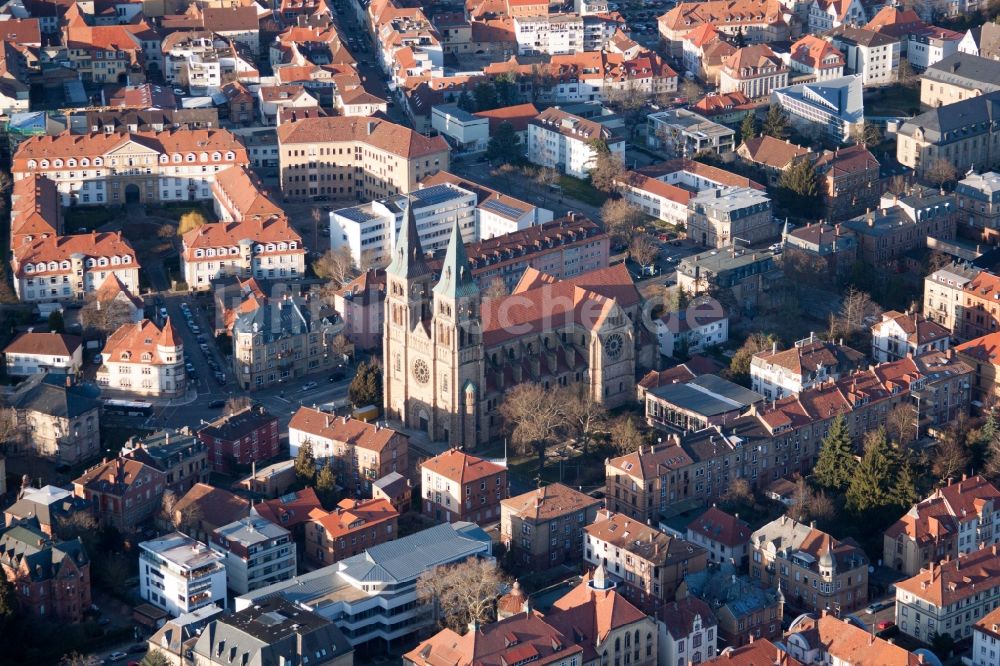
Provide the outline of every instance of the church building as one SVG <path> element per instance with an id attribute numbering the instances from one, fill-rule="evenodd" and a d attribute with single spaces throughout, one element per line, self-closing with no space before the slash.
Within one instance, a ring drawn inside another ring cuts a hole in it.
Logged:
<path id="1" fill-rule="evenodd" d="M 409 208 L 387 268 L 384 344 L 385 414 L 408 428 L 424 430 L 431 440 L 471 449 L 501 436 L 502 419 L 498 409 L 506 392 L 521 383 L 534 382 L 549 388 L 580 383 L 595 399 L 610 408 L 635 399 L 636 339 L 641 297 L 623 264 L 560 280 L 529 267 L 510 296 L 484 299 L 474 281 L 458 225 L 454 225 L 439 278 L 429 267 L 420 244 L 415 216 Z"/>

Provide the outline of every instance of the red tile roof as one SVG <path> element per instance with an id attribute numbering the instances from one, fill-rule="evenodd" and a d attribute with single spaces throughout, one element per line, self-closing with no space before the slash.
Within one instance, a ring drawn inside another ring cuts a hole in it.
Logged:
<path id="1" fill-rule="evenodd" d="M 319 438 L 340 442 L 371 451 L 380 452 L 397 437 L 407 438 L 405 434 L 391 428 L 344 416 L 340 417 L 331 415 L 318 410 L 302 406 L 294 413 L 289 423 L 289 428 L 301 431 Z"/>
<path id="2" fill-rule="evenodd" d="M 593 574 L 587 574 L 575 587 L 553 603 L 552 607 L 547 616 L 547 621 L 567 635 L 575 637 L 577 643 L 584 647 L 583 661 L 600 660 L 596 649 L 605 642 L 613 631 L 627 629 L 647 620 L 647 616 L 623 596 L 613 589 L 602 590 L 594 588 L 591 584 Z"/>
<path id="3" fill-rule="evenodd" d="M 407 127 L 379 119 L 336 116 L 305 119 L 283 125 L 277 128 L 279 144 L 310 144 L 334 141 L 356 141 L 366 143 L 381 150 L 409 159 L 449 152 L 449 148 L 442 136 L 429 138 Z"/>
<path id="4" fill-rule="evenodd" d="M 24 277 L 26 264 L 46 264 L 45 268 L 34 267 L 33 276 L 63 273 L 71 269 L 61 267 L 62 261 L 70 261 L 73 256 L 78 254 L 86 258 L 109 258 L 108 265 L 96 267 L 104 270 L 139 269 L 134 250 L 120 232 L 93 232 L 89 234 L 79 234 L 39 238 L 28 243 L 24 243 L 13 250 L 17 277 Z M 60 265 L 53 269 L 49 269 L 48 262 L 55 262 Z M 111 263 L 111 259 L 117 257 L 123 261 L 117 264 Z"/>
<path id="5" fill-rule="evenodd" d="M 168 317 L 162 330 L 152 321 L 144 319 L 139 322 L 124 324 L 109 337 L 102 352 L 106 362 L 120 362 L 166 364 L 166 360 L 159 351 L 162 347 L 168 349 L 174 358 L 171 364 L 179 362 L 183 343 L 172 327 Z M 148 360 L 143 360 L 145 354 L 149 354 Z"/>
<path id="6" fill-rule="evenodd" d="M 554 483 L 501 501 L 501 506 L 525 520 L 530 520 L 536 523 L 547 521 L 576 513 L 601 504 L 600 500 L 568 487 L 560 483 Z"/>
<path id="7" fill-rule="evenodd" d="M 747 523 L 713 506 L 706 511 L 688 525 L 688 530 L 728 547 L 735 547 L 749 543 L 751 531 Z"/>
<path id="8" fill-rule="evenodd" d="M 368 499 L 356 500 L 348 498 L 340 501 L 335 510 L 324 516 L 317 518 L 313 521 L 323 527 L 327 534 L 327 538 L 332 541 L 362 529 L 367 529 L 398 518 L 398 513 L 389 501 L 382 499 Z"/>
<path id="9" fill-rule="evenodd" d="M 50 356 L 71 356 L 82 344 L 82 339 L 77 336 L 47 332 L 25 332 L 13 340 L 4 350 L 4 354 L 30 354 Z"/>
<path id="10" fill-rule="evenodd" d="M 499 465 L 455 449 L 450 450 L 429 459 L 421 463 L 421 471 L 427 470 L 462 485 L 499 474 L 505 473 L 506 469 Z"/>
<path id="11" fill-rule="evenodd" d="M 256 504 L 253 509 L 257 514 L 286 529 L 299 524 L 325 516 L 327 513 L 322 507 L 314 488 L 309 487 L 302 490 L 287 494 L 276 499 L 268 500 Z"/>

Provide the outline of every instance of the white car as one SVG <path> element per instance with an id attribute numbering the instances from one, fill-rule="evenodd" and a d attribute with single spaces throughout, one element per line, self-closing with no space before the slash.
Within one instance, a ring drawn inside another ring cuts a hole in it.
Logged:
<path id="1" fill-rule="evenodd" d="M 114 652 L 109 655 L 106 661 L 113 663 L 124 660 L 128 655 L 124 652 Z"/>
<path id="2" fill-rule="evenodd" d="M 302 389 L 300 389 L 304 392 L 305 391 L 309 391 L 314 389 L 318 386 L 317 382 L 313 381 L 310 381 L 303 385 Z"/>

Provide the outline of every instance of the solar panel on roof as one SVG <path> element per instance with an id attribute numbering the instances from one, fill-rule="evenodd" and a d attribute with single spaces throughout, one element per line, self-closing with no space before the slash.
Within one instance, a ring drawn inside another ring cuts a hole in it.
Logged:
<path id="1" fill-rule="evenodd" d="M 507 217 L 516 218 L 520 217 L 525 212 L 523 211 L 503 203 L 492 198 L 481 206 L 486 209 L 491 210 Z"/>
<path id="2" fill-rule="evenodd" d="M 445 185 L 434 185 L 434 186 L 413 192 L 412 196 L 419 201 L 420 204 L 427 205 L 435 205 L 453 199 L 459 198 L 461 193 Z"/>

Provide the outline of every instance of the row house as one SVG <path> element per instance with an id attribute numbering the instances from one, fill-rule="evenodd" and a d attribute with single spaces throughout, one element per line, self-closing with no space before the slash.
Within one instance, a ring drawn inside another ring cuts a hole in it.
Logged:
<path id="1" fill-rule="evenodd" d="M 776 400 L 823 384 L 864 368 L 865 355 L 843 344 L 821 340 L 811 333 L 809 338 L 797 341 L 787 350 L 778 351 L 776 343 L 769 351 L 758 352 L 753 355 L 750 368 L 751 388 L 769 400 Z"/>
<path id="2" fill-rule="evenodd" d="M 546 570 L 557 565 L 578 560 L 582 552 L 583 528 L 594 521 L 602 501 L 559 483 L 554 483 L 520 495 L 503 500 L 501 504 L 500 538 L 517 563 L 536 571 Z"/>
<path id="3" fill-rule="evenodd" d="M 703 547 L 708 551 L 710 563 L 727 564 L 743 571 L 747 564 L 751 531 L 748 523 L 713 506 L 712 506 L 688 524 L 686 531 L 686 539 L 690 542 Z"/>
<path id="4" fill-rule="evenodd" d="M 199 428 L 196 436 L 208 448 L 208 461 L 212 471 L 227 472 L 232 471 L 237 467 L 245 467 L 277 457 L 280 452 L 278 421 L 276 416 L 268 412 L 260 405 L 248 405 L 241 409 L 223 415 Z"/>
<path id="5" fill-rule="evenodd" d="M 754 44 L 736 50 L 726 61 L 719 74 L 719 89 L 720 93 L 741 92 L 751 99 L 756 99 L 769 96 L 772 89 L 784 87 L 788 84 L 789 68 L 771 49 L 767 44 Z M 798 52 L 793 51 L 793 58 Z"/>
<path id="6" fill-rule="evenodd" d="M 964 36 L 962 32 L 936 26 L 929 25 L 912 31 L 908 34 L 905 49 L 907 60 L 915 71 L 921 72 L 958 52 L 958 47 Z"/>
<path id="7" fill-rule="evenodd" d="M 906 514 L 886 529 L 883 540 L 883 563 L 908 576 L 917 576 L 921 571 L 949 558 L 954 559 L 961 554 L 967 555 L 986 546 L 991 546 L 1000 542 L 1000 491 L 982 476 L 967 477 L 963 475 L 960 481 L 949 480 L 949 485 L 935 489 L 932 494 L 909 509 Z"/>
<path id="8" fill-rule="evenodd" d="M 1000 650 L 997 649 L 1000 642 L 1000 606 L 987 614 L 973 626 L 973 644 L 971 656 L 973 666 L 989 666 L 1000 659 Z"/>
<path id="9" fill-rule="evenodd" d="M 305 529 L 304 555 L 306 559 L 320 567 L 329 566 L 339 561 L 359 554 L 371 547 L 396 539 L 398 535 L 398 513 L 391 503 L 383 499 L 367 499 L 363 500 L 343 499 L 330 513 L 320 517 L 314 517 Z"/>
<path id="10" fill-rule="evenodd" d="M 922 311 L 925 316 L 943 326 L 957 339 L 963 339 L 962 328 L 964 317 L 965 288 L 979 275 L 980 270 L 968 264 L 954 262 L 924 277 L 923 305 Z"/>
<path id="11" fill-rule="evenodd" d="M 384 332 L 384 306 L 386 291 L 385 270 L 369 269 L 341 287 L 334 297 L 334 308 L 343 319 L 345 324 L 345 334 L 350 342 L 358 349 L 375 350 L 381 346 Z"/>
<path id="12" fill-rule="evenodd" d="M 501 517 L 501 501 L 508 497 L 507 469 L 499 464 L 467 454 L 457 449 L 451 449 L 420 464 L 422 488 L 422 514 L 434 520 L 450 523 L 461 521 L 488 523 Z"/>
<path id="13" fill-rule="evenodd" d="M 34 174 L 43 175 L 57 183 L 62 206 L 81 205 L 119 205 L 129 202 L 146 203 L 210 199 L 216 174 L 230 167 L 249 164 L 246 148 L 228 130 L 168 130 L 156 132 L 98 133 L 79 135 L 66 132 L 53 136 L 36 136 L 21 142 L 13 157 L 11 172 L 15 182 Z"/>
<path id="14" fill-rule="evenodd" d="M 184 370 L 184 359 L 183 344 L 168 318 L 161 329 L 154 321 L 145 319 L 137 323 L 125 323 L 109 337 L 101 353 L 102 362 L 97 372 L 97 382 L 103 387 L 136 395 L 164 397 L 176 397 L 185 395 L 187 388 L 187 380 Z"/>
<path id="15" fill-rule="evenodd" d="M 908 356 L 918 356 L 935 351 L 946 351 L 950 345 L 950 334 L 946 328 L 918 313 L 902 313 L 895 311 L 889 311 L 882 314 L 882 319 L 871 327 L 872 341 L 872 358 L 878 363 L 902 359 Z"/>
<path id="16" fill-rule="evenodd" d="M 179 430 L 168 429 L 155 432 L 142 438 L 133 437 L 122 447 L 122 455 L 133 460 L 138 460 L 162 472 L 165 478 L 166 490 L 172 491 L 177 498 L 181 498 L 197 484 L 207 484 L 209 480 L 209 472 L 207 447 L 186 427 Z"/>
<path id="17" fill-rule="evenodd" d="M 408 436 L 391 428 L 349 417 L 331 415 L 313 408 L 302 406 L 294 413 L 289 423 L 288 437 L 291 457 L 296 457 L 300 449 L 308 443 L 317 461 L 331 465 L 338 475 L 340 482 L 350 492 L 358 496 L 369 496 L 374 482 L 394 472 L 409 474 L 409 453 Z"/>
<path id="18" fill-rule="evenodd" d="M 526 55 L 549 54 L 549 55 L 568 54 L 587 51 L 594 52 L 601 50 L 602 45 L 614 36 L 620 25 L 621 21 L 606 14 L 582 16 L 575 14 L 550 14 L 546 15 L 513 18 L 513 24 L 518 46 L 519 54 Z"/>
<path id="19" fill-rule="evenodd" d="M 974 367 L 952 349 L 945 351 L 931 351 L 919 356 L 912 356 L 876 366 L 873 370 L 884 383 L 908 383 L 911 403 L 918 429 L 913 436 L 919 436 L 926 432 L 926 428 L 942 426 L 967 415 L 972 400 L 971 389 L 975 378 Z"/>
<path id="20" fill-rule="evenodd" d="M 120 531 L 129 532 L 134 530 L 142 523 L 151 518 L 161 505 L 162 496 L 166 486 L 165 475 L 160 471 L 140 461 L 121 457 L 103 462 L 89 469 L 73 481 L 75 495 L 88 501 L 96 519 L 102 525 L 115 527 Z"/>
<path id="21" fill-rule="evenodd" d="M 655 528 L 623 515 L 602 509 L 597 515 L 595 522 L 585 528 L 584 562 L 597 569 L 604 568 L 612 579 L 621 583 L 623 595 L 633 603 L 647 612 L 652 612 L 668 601 L 673 601 L 677 590 L 686 575 L 704 570 L 708 563 L 707 550 L 685 540 L 667 535 Z"/>
<path id="22" fill-rule="evenodd" d="M 15 291 L 22 302 L 36 303 L 51 302 L 80 302 L 89 294 L 95 293 L 112 275 L 132 293 L 139 292 L 139 264 L 134 250 L 121 232 L 96 232 L 61 236 L 51 235 L 25 242 L 14 249 L 11 262 Z"/>
<path id="23" fill-rule="evenodd" d="M 20 612 L 40 621 L 49 621 L 61 624 L 74 624 L 82 622 L 91 606 L 90 560 L 81 539 L 57 542 L 35 525 L 29 523 L 14 526 L 0 532 L 0 573 L 10 585 Z"/>
<path id="24" fill-rule="evenodd" d="M 789 605 L 804 612 L 818 612 L 827 609 L 846 614 L 866 605 L 868 597 L 868 559 L 861 548 L 849 540 L 842 542 L 810 525 L 805 525 L 785 515 L 753 532 L 750 542 L 751 554 L 750 573 L 751 577 L 781 591 Z"/>
<path id="25" fill-rule="evenodd" d="M 84 82 L 105 83 L 141 83 L 145 82 L 147 61 L 155 64 L 159 59 L 159 38 L 154 29 L 142 19 L 130 24 L 120 25 L 89 25 L 79 9 L 79 5 L 74 4 L 66 11 L 63 38 L 68 60 Z"/>

